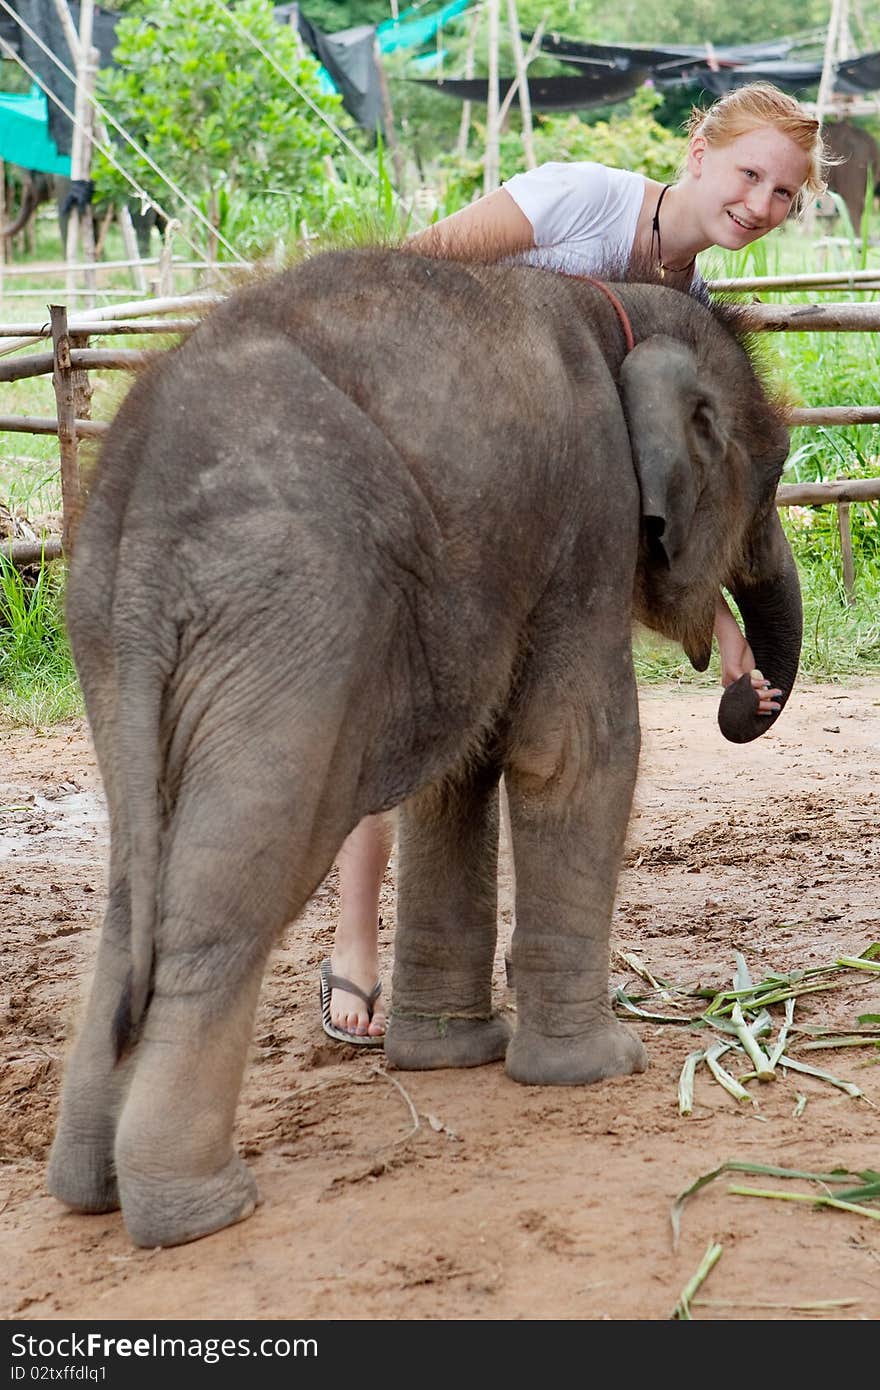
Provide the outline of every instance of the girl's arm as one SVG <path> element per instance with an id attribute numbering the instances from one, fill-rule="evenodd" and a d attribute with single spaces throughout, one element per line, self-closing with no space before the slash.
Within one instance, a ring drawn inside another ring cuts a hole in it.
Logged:
<path id="1" fill-rule="evenodd" d="M 721 682 L 725 687 L 735 681 L 748 671 L 759 700 L 759 714 L 768 715 L 780 709 L 776 699 L 782 692 L 778 689 L 770 689 L 761 672 L 755 669 L 755 659 L 749 644 L 720 592 L 717 597 L 714 630 L 718 645 L 721 664 Z"/>
<path id="2" fill-rule="evenodd" d="M 492 262 L 532 249 L 535 245 L 532 225 L 506 190 L 498 189 L 466 207 L 434 224 L 408 240 L 407 248 L 421 254 L 450 259 L 462 259 Z"/>

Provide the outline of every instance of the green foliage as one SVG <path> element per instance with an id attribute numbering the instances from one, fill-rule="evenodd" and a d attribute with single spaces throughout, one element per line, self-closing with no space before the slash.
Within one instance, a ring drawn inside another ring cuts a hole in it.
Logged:
<path id="1" fill-rule="evenodd" d="M 42 564 L 33 582 L 0 554 L 0 703 L 6 716 L 15 722 L 37 723 L 52 722 L 79 709 L 80 700 L 76 678 L 64 628 L 62 583 L 59 565 Z"/>
<path id="2" fill-rule="evenodd" d="M 313 26 L 326 33 L 333 33 L 349 28 L 367 24 L 379 24 L 393 17 L 388 0 L 305 0 L 301 8 Z M 403 2 L 399 7 L 400 15 L 408 8 Z"/>
<path id="3" fill-rule="evenodd" d="M 375 177 L 359 162 L 352 158 L 334 161 L 335 179 L 323 187 L 324 202 L 316 214 L 316 249 L 323 249 L 366 245 L 399 244 L 410 230 L 410 215 L 396 197 L 381 136 L 377 141 L 376 156 L 377 173 Z"/>
<path id="4" fill-rule="evenodd" d="M 646 176 L 664 182 L 673 180 L 686 152 L 686 142 L 683 137 L 677 137 L 657 122 L 655 114 L 663 99 L 654 89 L 646 85 L 640 88 L 629 102 L 613 110 L 608 118 L 586 123 L 575 116 L 542 118 L 536 141 L 536 154 L 539 160 L 589 160 L 619 168 L 636 169 Z"/>
<path id="5" fill-rule="evenodd" d="M 652 45 L 666 43 L 704 44 L 708 39 L 715 45 L 751 42 L 828 26 L 829 0 L 777 0 L 769 7 L 764 0 L 739 0 L 734 4 L 722 4 L 717 0 L 548 0 L 519 0 L 519 15 L 524 28 L 536 25 L 545 11 L 549 11 L 548 28 L 585 41 Z"/>
<path id="6" fill-rule="evenodd" d="M 658 123 L 654 113 L 662 100 L 653 88 L 644 85 L 629 102 L 613 109 L 608 118 L 588 123 L 575 114 L 564 116 L 536 116 L 534 135 L 535 153 L 538 164 L 550 161 L 591 161 L 634 170 L 664 182 L 673 181 L 686 152 L 686 140 L 674 135 Z M 482 192 L 482 164 L 475 152 L 470 161 L 447 161 L 446 208 L 451 212 Z M 506 180 L 524 168 L 520 133 L 516 131 L 505 134 L 500 141 L 501 177 Z"/>
<path id="7" fill-rule="evenodd" d="M 147 0 L 127 10 L 118 27 L 117 66 L 100 72 L 99 95 L 119 123 L 145 147 L 156 164 L 178 184 L 216 228 L 246 256 L 291 237 L 321 203 L 326 159 L 340 149 L 326 123 L 296 94 L 284 74 L 288 74 L 322 111 L 339 121 L 340 99 L 319 90 L 318 65 L 301 51 L 294 31 L 275 22 L 269 0 L 239 0 L 234 15 L 273 57 L 281 71 L 276 70 L 213 0 Z M 147 163 L 126 146 L 119 150 L 120 161 L 148 192 L 186 224 L 190 217 Z M 105 161 L 98 162 L 95 173 L 100 197 L 130 193 L 130 189 Z M 200 245 L 205 243 L 205 229 L 189 226 Z"/>

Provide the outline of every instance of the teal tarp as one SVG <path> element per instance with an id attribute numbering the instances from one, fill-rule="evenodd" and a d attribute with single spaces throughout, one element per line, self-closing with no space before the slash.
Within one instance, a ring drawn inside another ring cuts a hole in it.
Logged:
<path id="1" fill-rule="evenodd" d="M 378 25 L 376 30 L 380 48 L 384 53 L 423 45 L 431 40 L 440 26 L 456 16 L 472 4 L 472 0 L 452 0 L 448 4 L 426 16 L 408 19 L 407 14 L 417 14 L 417 7 L 413 7 L 402 14 L 397 22 L 392 19 L 384 21 Z"/>
<path id="2" fill-rule="evenodd" d="M 59 154 L 48 133 L 48 113 L 46 96 L 35 84 L 28 94 L 0 92 L 0 159 L 29 169 L 70 176 L 70 157 Z"/>

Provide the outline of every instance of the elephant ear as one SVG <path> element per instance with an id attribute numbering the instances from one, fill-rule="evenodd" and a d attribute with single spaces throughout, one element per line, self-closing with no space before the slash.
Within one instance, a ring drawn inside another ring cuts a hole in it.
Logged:
<path id="1" fill-rule="evenodd" d="M 652 562 L 672 568 L 683 554 L 707 471 L 723 459 L 728 445 L 716 396 L 699 376 L 696 358 L 682 342 L 658 334 L 637 345 L 624 360 L 621 371 L 621 395 L 630 437 L 632 454 L 640 488 L 643 525 Z"/>

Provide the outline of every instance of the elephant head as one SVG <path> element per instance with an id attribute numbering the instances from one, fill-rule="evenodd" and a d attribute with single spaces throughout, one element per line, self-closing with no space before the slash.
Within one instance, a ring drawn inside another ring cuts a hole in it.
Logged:
<path id="1" fill-rule="evenodd" d="M 689 343 L 659 334 L 645 339 L 623 360 L 621 391 L 641 493 L 642 539 L 635 594 L 635 614 L 644 624 L 680 642 L 696 670 L 706 670 L 710 657 L 716 597 L 721 584 L 730 590 L 739 606 L 757 665 L 786 701 L 797 673 L 802 631 L 800 591 L 794 561 L 777 515 L 774 496 L 788 450 L 789 437 L 779 409 L 768 400 L 740 342 L 711 315 L 706 316 L 705 332 Z M 725 690 L 718 715 L 723 734 L 733 742 L 747 742 L 764 732 L 778 716 L 759 716 L 748 674 Z"/>

